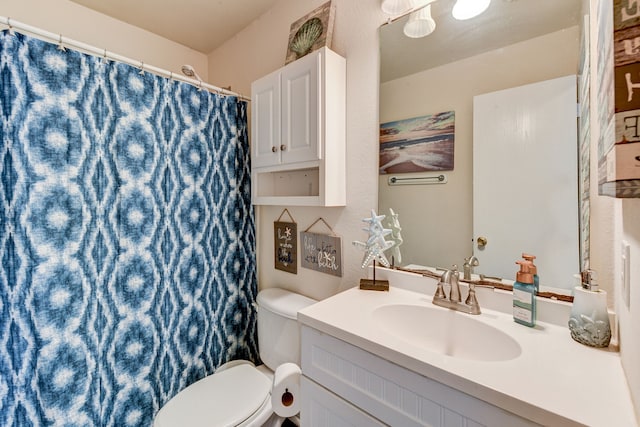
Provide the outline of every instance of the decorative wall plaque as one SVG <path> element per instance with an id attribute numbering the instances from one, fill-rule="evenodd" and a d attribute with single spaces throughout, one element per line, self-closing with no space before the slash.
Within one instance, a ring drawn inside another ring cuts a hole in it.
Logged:
<path id="1" fill-rule="evenodd" d="M 325 46 L 331 48 L 335 9 L 331 1 L 329 1 L 297 20 L 291 25 L 285 64 L 287 64 Z"/>
<path id="2" fill-rule="evenodd" d="M 613 56 L 614 102 L 615 118 L 609 127 L 606 141 L 601 141 L 599 148 L 599 194 L 623 198 L 640 198 L 640 11 L 632 0 L 610 0 L 610 2 L 601 2 L 597 15 L 600 22 L 598 37 L 598 52 L 607 52 L 598 62 L 604 64 L 610 63 L 609 56 Z M 603 104 L 607 109 L 607 113 L 611 113 L 609 103 Z M 608 79 L 602 85 L 611 86 Z M 603 65 L 604 73 L 610 68 Z"/>
<path id="3" fill-rule="evenodd" d="M 286 208 L 274 224 L 274 256 L 275 268 L 290 273 L 297 274 L 297 225 Z M 287 213 L 291 219 L 291 222 L 286 222 L 280 221 L 284 213 Z"/>
<path id="4" fill-rule="evenodd" d="M 342 277 L 342 248 L 341 237 L 331 235 L 308 232 L 305 231 L 300 233 L 301 249 L 301 266 L 305 268 L 340 277 Z"/>

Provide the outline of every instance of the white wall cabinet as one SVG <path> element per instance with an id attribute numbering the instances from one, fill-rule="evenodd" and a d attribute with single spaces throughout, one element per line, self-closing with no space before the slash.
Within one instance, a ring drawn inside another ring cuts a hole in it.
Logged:
<path id="1" fill-rule="evenodd" d="M 340 425 L 373 426 L 385 425 L 398 426 L 466 426 L 470 427 L 493 426 L 531 427 L 538 425 L 528 420 L 397 365 L 359 348 L 302 324 L 301 331 L 301 362 L 303 376 L 301 398 L 301 422 L 303 426 L 327 426 L 327 419 L 341 420 Z M 313 387 L 304 383 L 314 383 Z"/>
<path id="2" fill-rule="evenodd" d="M 255 107 L 252 113 L 254 134 L 252 167 L 262 167 L 316 160 L 320 159 L 318 127 L 319 109 L 318 101 L 319 55 L 312 54 L 304 57 L 279 70 L 256 81 L 252 86 L 252 97 Z"/>
<path id="3" fill-rule="evenodd" d="M 346 204 L 345 133 L 345 86 L 346 76 L 345 59 L 326 48 L 322 48 L 252 83 L 251 153 L 252 169 L 252 200 L 254 204 L 276 205 L 342 206 Z"/>

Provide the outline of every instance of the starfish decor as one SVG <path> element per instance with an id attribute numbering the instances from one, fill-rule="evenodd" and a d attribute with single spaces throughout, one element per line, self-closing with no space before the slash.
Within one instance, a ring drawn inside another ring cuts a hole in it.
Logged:
<path id="1" fill-rule="evenodd" d="M 386 267 L 391 266 L 384 252 L 393 246 L 395 242 L 386 241 L 384 237 L 392 233 L 392 229 L 385 229 L 382 224 L 385 215 L 377 215 L 372 208 L 370 217 L 362 220 L 368 224 L 368 227 L 362 230 L 369 232 L 369 239 L 365 242 L 354 241 L 353 245 L 365 251 L 361 267 L 366 268 L 372 260 L 376 261 Z"/>
<path id="2" fill-rule="evenodd" d="M 392 258 L 395 262 L 400 263 L 402 259 L 400 250 L 399 246 L 403 243 L 403 239 L 401 233 L 402 229 L 399 222 L 398 215 L 390 207 L 390 218 L 388 226 L 391 230 L 391 240 L 392 244 L 393 244 L 391 248 L 392 252 Z"/>

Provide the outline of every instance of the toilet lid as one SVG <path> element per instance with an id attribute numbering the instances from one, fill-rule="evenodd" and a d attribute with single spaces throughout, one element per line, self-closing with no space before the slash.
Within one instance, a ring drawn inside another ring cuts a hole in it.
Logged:
<path id="1" fill-rule="evenodd" d="M 184 426 L 236 426 L 248 418 L 259 409 L 270 396 L 271 381 L 251 364 L 240 364 L 218 373 L 206 377 L 187 387 L 171 399 L 160 411 L 155 420 L 155 427 Z"/>

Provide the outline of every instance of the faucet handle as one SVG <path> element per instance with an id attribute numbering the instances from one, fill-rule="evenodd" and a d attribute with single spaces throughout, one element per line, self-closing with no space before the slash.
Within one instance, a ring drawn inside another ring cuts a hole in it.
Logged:
<path id="1" fill-rule="evenodd" d="M 475 289 L 475 283 L 471 282 L 470 281 L 468 291 L 468 295 L 465 301 L 465 304 L 469 305 L 473 304 L 477 304 L 477 301 Z"/>
<path id="2" fill-rule="evenodd" d="M 434 300 L 437 299 L 446 299 L 446 295 L 444 291 L 443 282 L 441 281 L 439 281 L 434 295 Z"/>
<path id="3" fill-rule="evenodd" d="M 443 271 L 443 272 L 440 278 L 440 282 L 443 283 L 449 284 L 451 280 L 451 270 L 446 269 L 442 269 Z"/>
<path id="4" fill-rule="evenodd" d="M 465 304 L 471 308 L 470 314 L 480 314 L 480 308 L 479 303 L 476 297 L 475 287 L 475 283 L 471 282 L 469 284 L 469 290 L 468 295 L 465 301 Z"/>
<path id="5" fill-rule="evenodd" d="M 438 282 L 436 290 L 434 295 L 434 299 L 446 299 L 446 295 L 444 291 L 444 284 L 450 284 L 451 276 L 451 271 L 447 269 L 437 268 L 437 270 L 443 271 L 439 281 Z"/>

